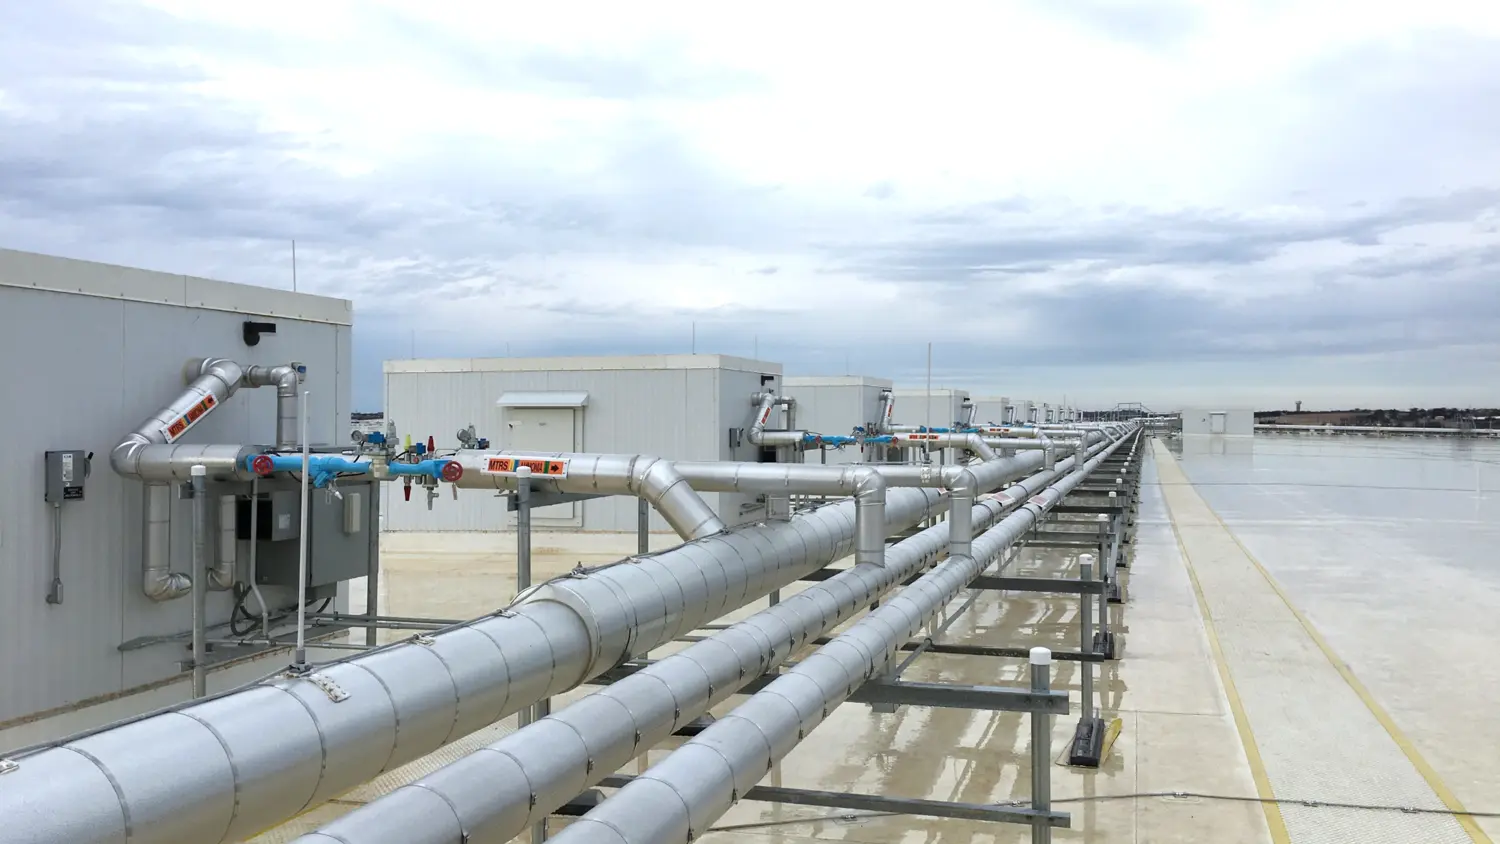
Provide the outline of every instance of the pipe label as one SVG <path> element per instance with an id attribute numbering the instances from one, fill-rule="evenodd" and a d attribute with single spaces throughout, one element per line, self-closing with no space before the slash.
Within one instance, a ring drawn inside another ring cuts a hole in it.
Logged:
<path id="1" fill-rule="evenodd" d="M 168 444 L 172 443 L 179 439 L 189 430 L 218 406 L 215 396 L 211 393 L 207 393 L 204 398 L 194 405 L 184 414 L 161 430 Z"/>
<path id="2" fill-rule="evenodd" d="M 485 462 L 484 473 L 495 475 L 515 475 L 520 467 L 526 467 L 536 476 L 555 478 L 565 478 L 568 474 L 569 459 L 532 459 L 501 456 L 488 456 Z"/>

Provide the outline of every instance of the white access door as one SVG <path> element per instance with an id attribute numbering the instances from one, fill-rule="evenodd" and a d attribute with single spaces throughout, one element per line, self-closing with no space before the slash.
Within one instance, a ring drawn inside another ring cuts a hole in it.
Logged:
<path id="1" fill-rule="evenodd" d="M 1227 430 L 1227 412 L 1211 412 L 1209 417 L 1210 427 L 1209 432 L 1212 434 L 1225 434 Z"/>
<path id="2" fill-rule="evenodd" d="M 523 452 L 576 452 L 575 408 L 535 407 L 509 407 L 504 410 L 508 449 Z M 579 505 L 576 501 L 533 509 L 534 523 L 553 526 L 579 526 Z"/>

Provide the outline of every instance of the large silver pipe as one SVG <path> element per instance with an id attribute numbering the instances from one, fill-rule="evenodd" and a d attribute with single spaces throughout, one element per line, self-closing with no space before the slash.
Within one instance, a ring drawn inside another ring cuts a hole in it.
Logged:
<path id="1" fill-rule="evenodd" d="M 880 413 L 874 433 L 879 434 L 886 434 L 893 433 L 891 429 L 893 417 L 894 398 L 891 390 L 883 390 L 880 395 Z"/>
<path id="2" fill-rule="evenodd" d="M 0 843 L 93 844 L 127 841 L 133 844 L 227 841 L 248 837 L 546 697 L 554 697 L 628 658 L 638 656 L 852 552 L 855 502 L 846 501 L 799 513 L 789 521 L 730 530 L 659 553 L 640 556 L 540 585 L 506 609 L 417 641 L 399 643 L 317 668 L 318 680 L 284 676 L 15 755 L 19 766 L 6 775 L 0 793 Z M 902 489 L 887 496 L 887 519 L 893 531 L 910 527 L 946 503 L 936 490 Z M 336 702 L 324 688 L 328 681 L 348 696 Z"/>
<path id="3" fill-rule="evenodd" d="M 945 540 L 956 541 L 949 529 L 962 524 L 954 519 L 929 528 L 889 548 L 884 566 L 856 565 L 669 657 L 350 813 L 297 841 L 366 844 L 407 842 L 483 844 L 503 842 L 548 816 L 565 802 L 790 657 L 809 642 L 844 622 L 942 555 Z M 964 516 L 985 527 L 1044 488 L 1070 466 L 1037 474 L 1006 490 L 1004 497 L 973 504 Z M 958 482 L 973 482 L 972 474 L 959 469 Z"/>
<path id="4" fill-rule="evenodd" d="M 724 523 L 672 466 L 670 461 L 642 455 L 618 455 L 604 454 L 460 451 L 448 458 L 460 464 L 464 471 L 454 485 L 463 488 L 516 489 L 515 469 L 492 471 L 492 461 L 509 458 L 566 461 L 566 472 L 556 477 L 534 472 L 531 482 L 533 491 L 636 496 L 648 500 L 683 540 L 699 539 L 725 530 Z"/>
<path id="5" fill-rule="evenodd" d="M 973 555 L 952 557 L 793 668 L 554 837 L 556 844 L 677 844 L 697 838 L 738 799 L 865 681 L 889 672 L 899 648 L 1096 467 L 1119 443 L 1115 442 L 1078 470 L 1065 475 L 973 541 Z"/>

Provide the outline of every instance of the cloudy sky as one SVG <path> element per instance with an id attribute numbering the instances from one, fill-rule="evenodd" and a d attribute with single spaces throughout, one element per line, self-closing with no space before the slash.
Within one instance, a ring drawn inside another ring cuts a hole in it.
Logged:
<path id="1" fill-rule="evenodd" d="M 0 245 L 286 288 L 295 238 L 300 288 L 356 301 L 357 406 L 379 407 L 381 359 L 400 357 L 689 352 L 718 352 L 784 362 L 788 374 L 870 374 L 920 386 L 931 341 L 935 382 L 974 391 L 1112 406 L 1116 402 L 1337 406 L 1500 403 L 1500 5 L 1493 2 L 1226 2 L 656 3 L 378 2 L 0 1 Z"/>

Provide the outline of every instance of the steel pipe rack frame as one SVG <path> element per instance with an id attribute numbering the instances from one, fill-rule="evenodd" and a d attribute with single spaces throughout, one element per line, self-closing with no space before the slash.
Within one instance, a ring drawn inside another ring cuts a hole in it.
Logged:
<path id="1" fill-rule="evenodd" d="M 889 671 L 898 648 L 1103 461 L 1124 440 L 1117 440 L 1079 469 L 1067 474 L 975 539 L 973 555 L 950 558 L 772 682 L 762 690 L 569 826 L 553 839 L 561 844 L 613 842 L 620 844 L 676 844 L 700 836 L 731 805 L 862 684 Z M 1049 723 L 1040 713 L 1033 722 L 1033 809 L 1048 812 L 1050 774 Z M 1039 658 L 1033 650 L 1034 683 L 1047 688 L 1046 671 L 1037 678 L 1036 666 L 1050 664 L 1050 655 Z M 1050 817 L 1031 821 L 1039 833 L 1051 829 Z M 1050 840 L 1050 835 L 1034 834 L 1034 840 Z"/>
<path id="2" fill-rule="evenodd" d="M 934 526 L 889 548 L 882 562 L 863 561 L 608 687 L 350 813 L 298 841 L 361 844 L 365 842 L 502 842 L 537 824 L 569 800 L 657 742 L 668 737 L 908 579 L 952 546 L 967 554 L 970 524 L 986 528 L 1071 470 L 1071 459 L 1062 466 L 1034 474 L 990 500 L 973 503 L 972 496 L 954 496 L 954 513 L 963 508 L 968 516 Z M 860 467 L 811 467 L 772 464 L 679 464 L 678 469 L 692 482 L 737 489 L 791 484 L 847 491 Z M 973 482 L 968 471 L 959 468 L 949 476 Z"/>
<path id="3" fill-rule="evenodd" d="M 376 649 L 322 666 L 312 676 L 284 676 L 22 752 L 0 791 L 0 816 L 19 821 L 0 828 L 0 843 L 25 832 L 27 842 L 217 842 L 251 835 L 547 697 L 556 696 L 629 657 L 646 653 L 677 636 L 849 554 L 855 537 L 853 500 L 799 514 L 790 521 L 725 531 L 657 554 L 645 555 L 543 584 L 501 611 L 443 632 Z M 887 523 L 896 531 L 925 518 L 945 502 L 935 489 L 902 489 L 887 495 Z M 1025 476 L 1040 462 L 1030 454 L 985 465 L 986 478 Z M 165 770 L 151 761 L 165 758 L 174 762 Z"/>

